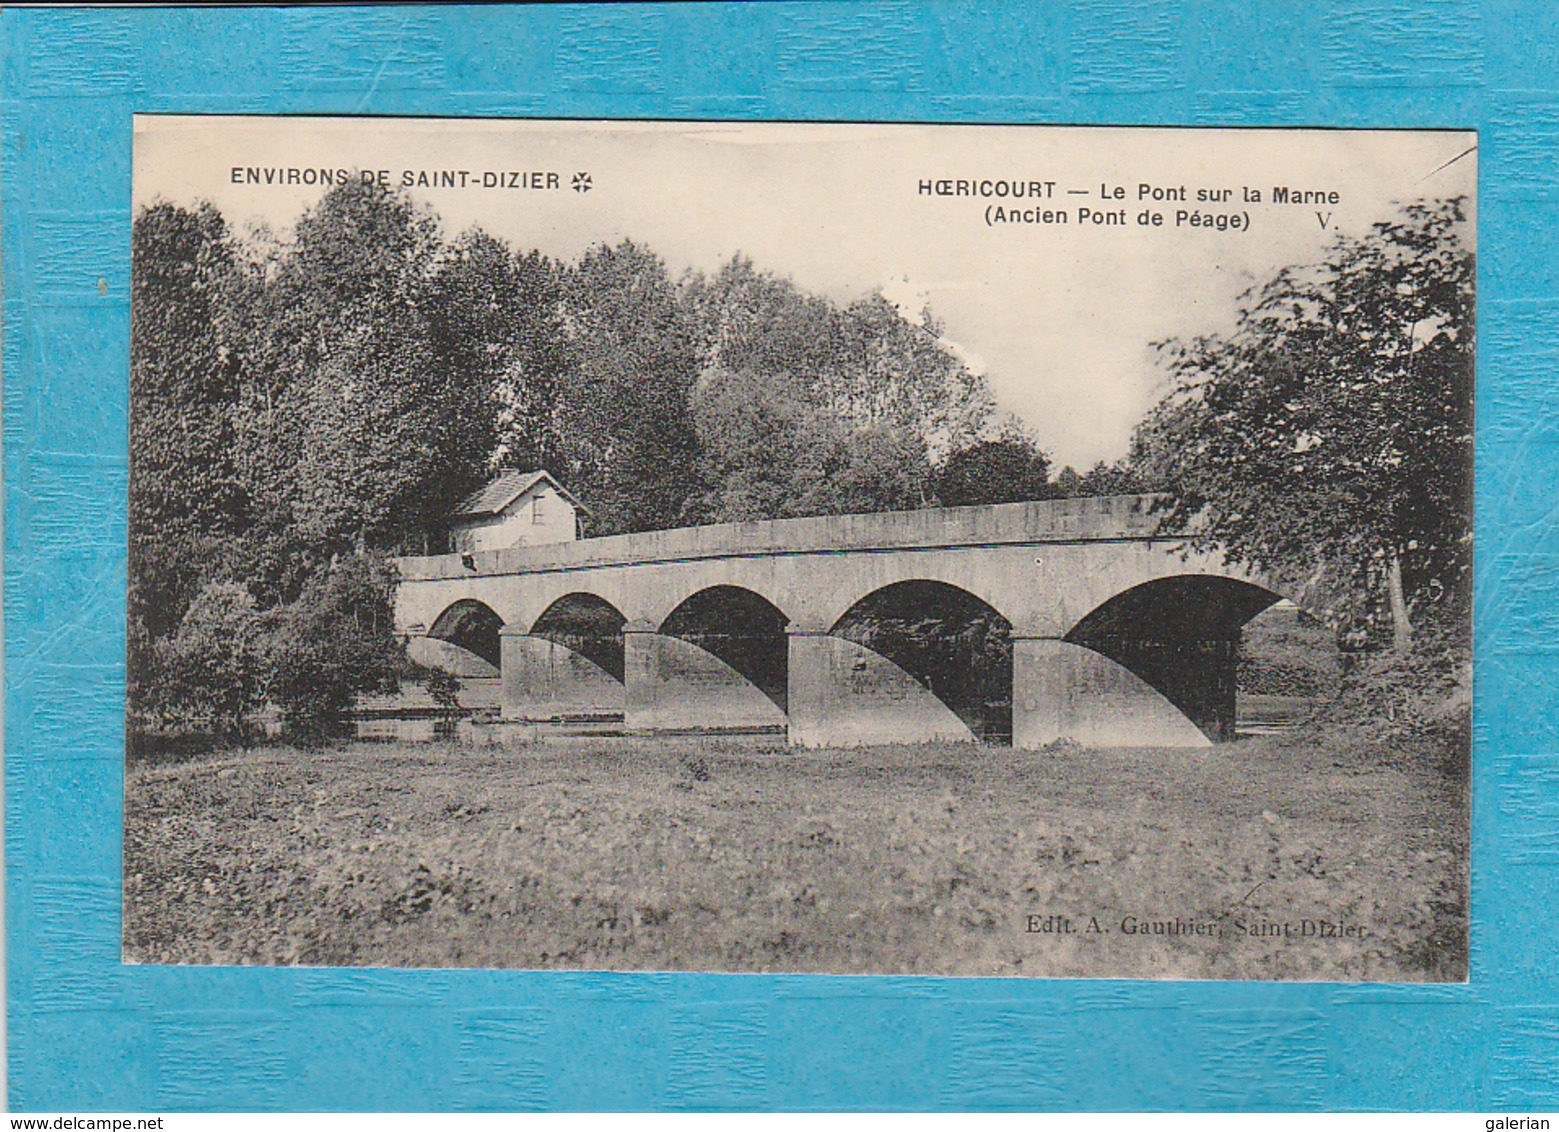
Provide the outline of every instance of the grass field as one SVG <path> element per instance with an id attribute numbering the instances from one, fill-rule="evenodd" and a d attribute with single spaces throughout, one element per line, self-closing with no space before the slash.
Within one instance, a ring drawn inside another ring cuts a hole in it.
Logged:
<path id="1" fill-rule="evenodd" d="M 504 747 L 361 743 L 324 751 L 268 748 L 127 768 L 124 951 L 129 962 L 1203 978 L 1458 980 L 1466 977 L 1467 816 L 1465 786 L 1290 733 L 1196 751 L 1060 749 L 1034 752 L 952 745 L 793 753 L 769 740 L 558 738 Z"/>

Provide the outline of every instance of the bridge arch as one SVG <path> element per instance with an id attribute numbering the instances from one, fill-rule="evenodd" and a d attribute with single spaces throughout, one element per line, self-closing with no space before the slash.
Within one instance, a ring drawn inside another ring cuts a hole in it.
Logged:
<path id="1" fill-rule="evenodd" d="M 545 640 L 579 654 L 621 684 L 624 680 L 624 628 L 627 618 L 615 605 L 596 594 L 575 590 L 551 602 L 530 627 L 528 635 Z"/>
<path id="2" fill-rule="evenodd" d="M 484 602 L 471 598 L 463 598 L 453 602 L 443 610 L 427 629 L 426 640 L 443 645 L 430 645 L 417 651 L 412 658 L 420 663 L 452 671 L 457 675 L 478 676 L 496 676 L 501 660 L 500 632 L 503 622 L 501 616 Z"/>
<path id="3" fill-rule="evenodd" d="M 829 633 L 877 654 L 905 673 L 963 722 L 972 736 L 987 743 L 1010 744 L 1012 739 L 1012 625 L 1007 618 L 986 600 L 964 588 L 939 580 L 919 578 L 889 583 L 861 597 L 836 620 Z"/>
<path id="4" fill-rule="evenodd" d="M 503 659 L 503 709 L 505 718 L 536 721 L 622 719 L 625 701 L 624 650 L 624 616 L 614 605 L 595 594 L 572 591 L 554 599 L 527 629 L 523 621 L 506 626 L 502 633 Z"/>
<path id="5" fill-rule="evenodd" d="M 1213 742 L 1234 737 L 1236 702 L 1235 669 L 1241 629 L 1250 619 L 1282 599 L 1282 595 L 1245 579 L 1215 574 L 1174 574 L 1133 585 L 1098 605 L 1069 629 L 1063 640 L 1095 652 L 1132 673 L 1165 698 Z"/>
<path id="6" fill-rule="evenodd" d="M 793 619 L 832 627 L 848 620 L 861 604 L 895 587 L 912 586 L 945 587 L 946 591 L 957 590 L 1000 614 L 1012 624 L 1020 624 L 1026 615 L 1008 607 L 1017 604 L 999 572 L 983 570 L 980 562 L 973 560 L 938 560 L 937 556 L 884 556 L 868 563 L 858 576 L 849 578 L 846 584 L 823 587 L 809 586 L 806 577 L 793 579 L 785 599 L 795 607 Z"/>
<path id="7" fill-rule="evenodd" d="M 702 588 L 681 601 L 659 624 L 660 635 L 677 638 L 708 653 L 743 677 L 783 713 L 787 708 L 788 662 L 787 615 L 770 600 L 755 591 L 739 585 L 719 584 Z"/>

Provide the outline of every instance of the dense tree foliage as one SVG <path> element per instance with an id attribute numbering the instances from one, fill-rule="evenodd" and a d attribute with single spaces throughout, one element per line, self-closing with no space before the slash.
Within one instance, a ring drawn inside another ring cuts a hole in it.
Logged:
<path id="1" fill-rule="evenodd" d="M 246 719 L 264 700 L 267 671 L 264 654 L 267 637 L 262 617 L 248 588 L 236 582 L 209 582 L 199 591 L 172 633 L 156 640 L 157 695 L 154 701 L 156 709 L 170 721 L 180 721 L 227 737 L 241 733 Z"/>
<path id="2" fill-rule="evenodd" d="M 401 665 L 390 625 L 386 555 L 439 549 L 456 502 L 501 467 L 547 467 L 587 503 L 590 534 L 611 534 L 695 523 L 921 507 L 934 502 L 937 466 L 995 436 L 999 422 L 986 386 L 944 343 L 930 315 L 908 320 L 879 295 L 841 306 L 735 258 L 712 276 L 674 278 L 654 251 L 630 241 L 592 247 L 571 264 L 516 250 L 479 229 L 446 239 L 433 215 L 396 191 L 355 181 L 331 190 L 284 235 L 233 236 L 214 209 L 153 205 L 135 219 L 131 580 L 131 714 L 139 723 L 188 721 L 229 731 L 263 699 L 306 728 L 324 727 L 361 691 L 388 686 Z M 1043 476 L 1044 456 L 1030 451 L 1026 474 Z"/>
<path id="3" fill-rule="evenodd" d="M 1171 489 L 1176 500 L 1169 520 L 1183 526 L 1195 521 L 1234 557 L 1284 577 L 1305 591 L 1306 600 L 1343 623 L 1391 626 L 1396 645 L 1406 645 L 1415 622 L 1464 626 L 1470 586 L 1473 416 L 1473 255 L 1460 199 L 1409 205 L 1362 237 L 1340 237 L 1325 260 L 1311 267 L 1283 269 L 1252 292 L 1232 334 L 1164 342 L 1160 348 L 1175 384 L 1138 430 L 1134 442 L 1134 466 Z"/>
<path id="4" fill-rule="evenodd" d="M 927 505 L 934 463 L 952 439 L 966 439 L 990 427 L 996 412 L 983 383 L 964 368 L 925 325 L 906 322 L 878 299 L 843 307 L 801 291 L 791 282 L 756 270 L 750 262 L 737 256 L 712 278 L 692 280 L 685 291 L 697 330 L 701 366 L 691 404 L 699 445 L 699 480 L 683 514 L 688 521 L 703 522 L 903 509 Z"/>
<path id="5" fill-rule="evenodd" d="M 515 256 L 501 242 L 482 235 L 480 256 L 462 250 L 473 238 L 465 235 L 455 242 L 455 252 L 470 289 L 448 289 L 440 295 L 448 310 L 435 307 L 451 347 L 473 360 L 469 373 L 484 386 L 490 375 L 498 442 L 486 464 L 493 467 L 548 468 L 568 483 L 578 482 L 584 456 L 568 414 L 574 398 L 562 268 L 537 251 Z M 476 307 L 486 305 L 479 318 Z M 485 359 L 490 370 L 479 365 Z"/>
<path id="6" fill-rule="evenodd" d="M 493 443 L 494 423 L 480 373 L 464 348 L 466 325 L 448 316 L 461 299 L 461 259 L 440 267 L 442 248 L 434 219 L 386 188 L 353 182 L 334 190 L 299 221 L 294 243 L 271 265 L 269 277 L 252 290 L 254 333 L 235 345 L 244 379 L 239 434 L 244 471 L 258 505 L 276 525 L 325 555 L 366 547 L 421 549 L 423 535 L 476 480 Z"/>
<path id="7" fill-rule="evenodd" d="M 566 443 L 571 455 L 572 489 L 589 503 L 596 531 L 612 534 L 676 526 L 691 484 L 698 443 L 688 404 L 698 366 L 688 314 L 662 260 L 647 249 L 626 240 L 617 246 L 592 248 L 564 275 L 567 340 L 572 349 L 572 373 L 569 380 Z"/>
<path id="8" fill-rule="evenodd" d="M 131 389 L 130 444 L 136 456 L 130 467 L 128 630 L 128 697 L 133 711 L 141 708 L 148 689 L 162 680 L 158 642 L 172 634 L 199 590 L 231 555 L 233 538 L 247 523 L 248 501 L 234 459 L 234 415 L 238 376 L 223 324 L 233 282 L 235 249 L 223 219 L 209 206 L 190 212 L 160 203 L 141 212 L 133 223 Z"/>
<path id="9" fill-rule="evenodd" d="M 939 468 L 935 481 L 936 496 L 944 506 L 963 506 L 1045 499 L 1059 493 L 1049 478 L 1049 459 L 1030 441 L 1018 435 L 981 442 L 951 454 Z"/>
<path id="10" fill-rule="evenodd" d="M 407 666 L 400 643 L 394 636 L 388 593 L 393 579 L 387 562 L 376 553 L 341 557 L 309 579 L 298 599 L 271 612 L 268 697 L 300 730 L 317 734 L 332 731 L 358 692 L 393 691 Z"/>

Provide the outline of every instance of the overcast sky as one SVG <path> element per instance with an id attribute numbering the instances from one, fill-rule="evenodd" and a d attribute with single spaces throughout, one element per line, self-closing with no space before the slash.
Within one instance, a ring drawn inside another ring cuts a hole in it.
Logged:
<path id="1" fill-rule="evenodd" d="M 1359 233 L 1392 213 L 1394 201 L 1473 194 L 1477 176 L 1471 133 L 1107 128 L 197 117 L 141 117 L 136 120 L 135 201 L 213 202 L 237 230 L 258 221 L 284 232 L 325 190 L 317 186 L 233 184 L 234 171 L 388 170 L 391 184 L 424 171 L 465 170 L 467 188 L 411 188 L 412 196 L 433 206 L 450 237 L 476 223 L 521 249 L 572 259 L 593 243 L 630 237 L 658 251 L 673 271 L 715 269 L 737 251 L 806 289 L 846 301 L 880 289 L 910 313 L 928 302 L 968 362 L 985 373 L 1000 403 L 1025 421 L 1057 463 L 1085 467 L 1123 454 L 1133 426 L 1164 389 L 1149 342 L 1226 328 L 1239 293 L 1280 266 L 1317 260 L 1338 231 Z M 1049 199 L 924 194 L 921 181 L 1054 182 Z M 1066 212 L 1069 223 L 996 223 L 986 207 L 1036 207 Z M 1249 216 L 1249 231 L 1175 224 L 1178 209 Z M 1338 203 L 1273 204 L 1275 187 L 1338 193 Z M 481 188 L 482 174 L 540 174 L 541 188 Z M 1079 208 L 1106 214 L 1124 207 L 1126 225 L 1083 223 Z M 1187 201 L 1143 199 L 1142 185 L 1186 191 Z M 1196 203 L 1197 189 L 1230 191 L 1225 203 Z M 1144 207 L 1163 213 L 1163 227 L 1138 226 Z M 1106 186 L 1124 189 L 1124 199 L 1100 199 Z M 578 173 L 589 173 L 588 192 L 572 188 Z M 1246 186 L 1261 191 L 1259 204 L 1243 200 Z"/>

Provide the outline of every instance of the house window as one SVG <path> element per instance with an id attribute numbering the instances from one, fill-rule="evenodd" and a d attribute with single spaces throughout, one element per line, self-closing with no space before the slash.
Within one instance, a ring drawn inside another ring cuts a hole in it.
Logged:
<path id="1" fill-rule="evenodd" d="M 543 521 L 542 506 L 543 500 L 541 496 L 536 496 L 532 502 L 532 520 L 533 524 L 539 524 Z"/>

